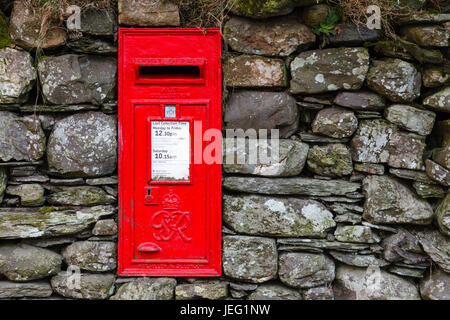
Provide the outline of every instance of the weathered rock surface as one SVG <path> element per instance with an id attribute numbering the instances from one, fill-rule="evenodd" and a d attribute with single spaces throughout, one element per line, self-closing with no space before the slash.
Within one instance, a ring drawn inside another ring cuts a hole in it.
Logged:
<path id="1" fill-rule="evenodd" d="M 94 186 L 101 185 L 117 185 L 118 183 L 118 176 L 108 176 L 110 177 L 106 177 L 92 178 L 86 179 L 86 184 Z"/>
<path id="2" fill-rule="evenodd" d="M 380 120 L 366 120 L 362 121 L 351 143 L 353 160 L 357 161 L 373 163 L 388 163 L 390 167 L 418 170 L 422 169 L 423 163 L 423 153 L 426 146 L 425 141 L 425 137 L 411 133 L 399 131 L 395 125 L 385 120 Z"/>
<path id="3" fill-rule="evenodd" d="M 328 208 L 330 208 L 330 209 L 338 214 L 344 214 L 349 212 L 358 213 L 362 213 L 364 208 L 358 205 L 345 203 L 334 202 L 336 203 L 333 203 L 327 204 Z"/>
<path id="4" fill-rule="evenodd" d="M 69 265 L 74 265 L 79 267 L 84 270 L 98 272 L 110 271 L 115 269 L 117 265 L 117 250 L 116 243 L 107 241 L 79 241 L 68 246 L 62 250 L 62 254 L 66 263 Z"/>
<path id="5" fill-rule="evenodd" d="M 248 296 L 247 300 L 302 300 L 301 293 L 297 290 L 280 285 L 276 284 L 262 284 L 252 293 Z"/>
<path id="6" fill-rule="evenodd" d="M 397 41 L 389 41 L 383 44 L 377 45 L 375 47 L 375 51 L 382 55 L 393 58 L 396 58 L 413 62 L 416 60 L 420 63 L 425 64 L 425 63 L 436 64 L 442 64 L 443 60 L 443 55 L 440 50 L 432 49 L 426 49 L 417 45 L 417 44 L 403 40 L 402 38 L 397 38 Z"/>
<path id="7" fill-rule="evenodd" d="M 429 178 L 425 172 L 421 171 L 402 169 L 389 168 L 389 173 L 397 177 L 404 179 L 418 181 L 424 183 L 433 184 L 434 182 Z"/>
<path id="8" fill-rule="evenodd" d="M 105 204 L 114 204 L 117 200 L 112 196 L 107 194 L 102 188 L 90 186 L 76 186 L 72 187 L 66 186 L 68 187 L 59 187 L 60 190 L 51 194 L 47 197 L 47 201 L 51 204 L 56 205 L 63 205 L 83 206 Z"/>
<path id="9" fill-rule="evenodd" d="M 420 296 L 417 288 L 413 283 L 400 277 L 386 272 L 376 267 L 370 267 L 366 269 L 341 265 L 337 267 L 335 283 L 333 287 L 336 300 L 420 300 Z"/>
<path id="10" fill-rule="evenodd" d="M 369 54 L 366 48 L 331 48 L 333 49 L 315 50 L 300 53 L 291 63 L 291 69 L 292 79 L 290 85 L 290 92 L 294 94 L 315 93 L 319 93 L 340 90 L 338 89 L 353 90 L 360 89 L 364 81 L 369 68 Z"/>
<path id="11" fill-rule="evenodd" d="M 175 300 L 181 300 L 203 299 L 214 300 L 223 299 L 227 297 L 228 291 L 228 283 L 221 281 L 209 281 L 207 282 L 197 282 L 190 284 L 180 284 L 176 286 L 175 291 Z"/>
<path id="12" fill-rule="evenodd" d="M 234 15 L 244 16 L 257 19 L 283 15 L 290 13 L 297 6 L 306 6 L 311 5 L 316 3 L 316 0 L 283 0 L 279 1 L 263 0 L 250 1 L 244 0 L 236 0 L 230 10 Z"/>
<path id="13" fill-rule="evenodd" d="M 4 208 L 0 209 L 0 238 L 10 239 L 17 238 L 33 238 L 47 236 L 54 236 L 74 234 L 85 229 L 90 225 L 96 222 L 100 217 L 114 214 L 116 211 L 114 207 L 110 206 L 98 206 L 89 208 L 58 211 L 54 208 L 50 207 L 44 207 L 40 212 L 29 210 Z"/>
<path id="14" fill-rule="evenodd" d="M 230 173 L 238 173 L 265 176 L 294 176 L 300 174 L 306 162 L 309 148 L 308 144 L 297 141 L 285 139 L 278 140 L 278 147 L 269 140 L 265 144 L 262 140 L 251 139 L 244 141 L 241 139 L 224 139 L 225 143 L 225 148 L 223 152 L 223 167 L 225 172 Z M 258 156 L 257 159 L 252 158 L 250 150 L 255 150 Z M 277 157 L 271 158 L 272 152 L 279 155 Z"/>
<path id="15" fill-rule="evenodd" d="M 339 139 L 328 137 L 321 135 L 312 134 L 308 133 L 300 132 L 298 134 L 303 142 L 314 143 L 345 143 L 349 141 L 349 139 L 347 138 L 343 138 Z"/>
<path id="16" fill-rule="evenodd" d="M 107 299 L 112 295 L 114 288 L 115 275 L 111 274 L 80 274 L 80 278 L 79 283 L 74 283 L 72 273 L 63 271 L 51 278 L 51 286 L 55 292 L 67 298 L 84 299 L 94 300 Z"/>
<path id="17" fill-rule="evenodd" d="M 40 281 L 19 283 L 10 281 L 0 281 L 0 299 L 19 298 L 26 297 L 41 298 L 45 298 L 51 296 L 53 292 L 51 287 L 49 283 L 45 281 Z"/>
<path id="18" fill-rule="evenodd" d="M 331 250 L 337 250 L 347 252 L 356 252 L 362 250 L 368 249 L 370 245 L 366 244 L 348 243 L 336 241 L 330 241 L 323 239 L 312 239 L 292 238 L 287 239 L 278 239 L 277 242 L 283 245 L 283 248 L 280 247 L 280 251 L 282 251 L 281 249 L 289 251 L 296 250 L 300 250 L 301 251 L 305 250 L 309 251 L 314 250 L 314 252 L 322 252 L 322 249 Z M 319 251 L 316 250 L 319 249 Z"/>
<path id="19" fill-rule="evenodd" d="M 325 180 L 305 178 L 257 178 L 239 177 L 225 177 L 223 180 L 223 185 L 226 189 L 230 190 L 250 193 L 290 195 L 296 194 L 297 195 L 323 196 L 338 195 L 343 195 L 354 192 L 360 188 L 360 184 L 348 182 L 343 180 Z"/>
<path id="20" fill-rule="evenodd" d="M 280 138 L 286 138 L 292 135 L 298 129 L 298 108 L 294 98 L 283 92 L 269 92 L 247 91 L 237 92 L 232 94 L 229 103 L 225 106 L 224 119 L 227 129 L 242 129 L 244 130 L 253 129 L 257 130 L 262 129 L 280 129 L 279 134 Z"/>
<path id="21" fill-rule="evenodd" d="M 392 167 L 399 168 L 403 168 L 407 169 L 418 170 L 422 169 L 423 165 L 423 154 L 426 146 L 425 141 L 425 137 L 411 133 L 402 132 L 398 131 L 393 134 L 389 142 L 389 156 L 388 165 Z"/>
<path id="22" fill-rule="evenodd" d="M 438 111 L 443 112 L 450 113 L 450 87 L 447 87 L 427 97 L 423 100 L 423 104 L 428 108 Z"/>
<path id="23" fill-rule="evenodd" d="M 414 42 L 420 46 L 424 46 L 426 47 L 430 46 L 441 47 L 447 47 L 450 45 L 449 41 L 450 37 L 450 30 L 449 30 L 442 26 L 436 25 L 409 25 L 411 26 L 406 26 L 401 29 L 402 36 L 404 36 L 406 40 Z"/>
<path id="24" fill-rule="evenodd" d="M 428 184 L 416 181 L 414 181 L 413 184 L 414 190 L 416 190 L 417 194 L 423 198 L 444 198 L 446 193 L 444 189 L 440 186 L 433 184 Z"/>
<path id="25" fill-rule="evenodd" d="M 336 28 L 340 31 L 335 34 L 330 34 L 328 37 L 328 43 L 332 46 L 344 46 L 346 45 L 351 46 L 362 45 L 367 42 L 376 42 L 380 35 L 380 33 L 377 29 L 372 30 L 364 26 L 359 26 L 355 24 L 351 23 L 337 23 Z"/>
<path id="26" fill-rule="evenodd" d="M 356 171 L 368 173 L 373 174 L 383 175 L 385 171 L 385 169 L 384 165 L 380 164 L 362 163 L 355 163 L 354 166 L 354 170 Z"/>
<path id="27" fill-rule="evenodd" d="M 23 177 L 30 176 L 36 173 L 37 173 L 37 169 L 35 166 L 29 165 L 31 166 L 23 166 L 15 167 L 11 167 L 9 171 L 11 176 L 18 177 Z"/>
<path id="28" fill-rule="evenodd" d="M 39 78 L 42 84 L 42 93 L 46 101 L 52 104 L 71 104 L 90 103 L 98 105 L 113 97 L 117 78 L 117 62 L 116 58 L 84 55 L 67 54 L 55 57 L 48 57 L 41 60 L 38 65 Z"/>
<path id="29" fill-rule="evenodd" d="M 431 223 L 433 215 L 433 211 L 430 205 L 427 201 L 420 199 L 406 186 L 395 179 L 385 176 L 367 176 L 363 182 L 363 189 L 366 195 L 366 201 L 365 199 L 363 218 L 372 223 L 400 224 L 405 223 L 422 225 Z"/>
<path id="30" fill-rule="evenodd" d="M 450 194 L 447 194 L 447 195 L 442 201 L 436 209 L 436 218 L 439 228 L 441 232 L 450 237 Z"/>
<path id="31" fill-rule="evenodd" d="M 367 78 L 367 84 L 369 88 L 395 102 L 411 102 L 420 96 L 421 80 L 421 75 L 412 64 L 399 59 L 387 59 L 385 60 L 381 60 L 373 61 L 373 64 L 368 73 Z"/>
<path id="32" fill-rule="evenodd" d="M 324 287 L 321 287 L 311 288 L 303 291 L 303 296 L 304 300 L 334 300 L 334 294 L 332 290 L 328 287 L 322 286 Z"/>
<path id="33" fill-rule="evenodd" d="M 330 251 L 329 254 L 335 259 L 345 264 L 353 266 L 362 267 L 377 266 L 382 267 L 386 266 L 390 264 L 388 261 L 378 258 L 374 255 L 362 255 L 351 253 L 347 253 L 336 251 Z"/>
<path id="34" fill-rule="evenodd" d="M 450 14 L 448 13 L 441 13 L 421 12 L 417 12 L 419 13 L 414 13 L 411 15 L 406 16 L 408 17 L 403 17 L 398 21 L 402 24 L 426 23 L 438 23 L 445 22 L 450 20 Z M 445 12 L 445 8 L 441 8 L 444 10 L 441 12 Z M 443 3 L 445 0 L 441 1 L 439 1 Z"/>
<path id="35" fill-rule="evenodd" d="M 119 0 L 118 3 L 119 16 L 118 16 L 120 24 L 135 26 L 180 26 L 180 19 L 178 6 L 167 1 L 157 0 L 143 0 L 139 1 Z"/>
<path id="36" fill-rule="evenodd" d="M 319 286 L 333 281 L 335 276 L 335 266 L 332 260 L 326 256 L 321 254 L 301 253 L 284 253 L 280 255 L 279 264 L 279 276 L 282 283 L 297 288 L 310 288 Z"/>
<path id="37" fill-rule="evenodd" d="M 100 38 L 86 37 L 81 38 L 72 40 L 67 42 L 67 46 L 73 51 L 77 53 L 84 54 L 91 54 L 106 55 L 117 54 L 118 48 L 112 41 L 106 40 Z"/>
<path id="38" fill-rule="evenodd" d="M 421 280 L 420 287 L 420 293 L 423 299 L 428 300 L 450 300 L 450 275 L 444 272 L 439 269 L 434 269 L 431 274 L 427 275 Z"/>
<path id="39" fill-rule="evenodd" d="M 232 196 L 224 195 L 223 210 L 223 216 L 224 222 L 236 232 L 244 234 L 289 237 L 295 237 L 299 236 L 312 237 L 325 237 L 327 230 L 335 226 L 332 214 L 319 202 L 312 200 L 304 200 L 292 198 L 274 198 L 265 196 L 247 195 Z"/>
<path id="40" fill-rule="evenodd" d="M 293 18 L 279 18 L 267 21 L 261 21 L 253 20 L 237 17 L 232 17 L 224 26 L 224 37 L 226 41 L 234 51 L 250 54 L 255 54 L 269 56 L 288 56 L 299 48 L 306 48 L 314 43 L 316 38 L 313 32 L 306 26 L 298 22 Z"/>
<path id="41" fill-rule="evenodd" d="M 0 49 L 0 104 L 21 103 L 25 102 L 31 89 L 33 88 L 37 75 L 36 71 L 33 65 L 31 55 L 27 52 L 6 47 L 8 48 Z"/>
<path id="42" fill-rule="evenodd" d="M 435 66 L 430 66 L 426 67 L 423 71 L 422 77 L 423 85 L 428 88 L 439 87 L 443 85 L 449 81 L 450 79 L 450 73 L 444 71 L 443 67 L 438 65 L 433 65 Z"/>
<path id="43" fill-rule="evenodd" d="M 21 185 L 11 185 L 7 187 L 6 192 L 8 195 L 19 196 L 20 198 L 21 206 L 27 206 L 32 207 L 41 206 L 45 202 L 44 195 L 44 189 L 41 185 L 37 184 L 25 184 Z"/>
<path id="44" fill-rule="evenodd" d="M 449 187 L 450 185 L 450 170 L 448 170 L 442 166 L 433 161 L 429 159 L 428 158 L 425 162 L 426 168 L 426 172 L 429 178 L 434 181 L 444 186 Z"/>
<path id="45" fill-rule="evenodd" d="M 54 112 L 68 112 L 87 111 L 96 110 L 100 109 L 100 106 L 89 104 L 65 105 L 38 104 L 36 105 L 26 104 L 24 105 L 4 105 L 4 107 L 10 106 L 12 111 L 18 111 L 27 113 Z M 47 131 L 47 128 L 44 128 L 44 122 L 42 121 L 43 129 Z M 38 117 L 41 118 L 41 116 Z M 53 126 L 54 122 L 52 125 Z"/>
<path id="46" fill-rule="evenodd" d="M 10 244 L 4 244 L 0 246 L 0 273 L 8 279 L 14 281 L 28 281 L 46 278 L 47 277 L 56 274 L 60 271 L 62 261 L 62 257 L 55 252 L 45 249 L 32 246 L 25 244 L 20 244 L 16 245 Z"/>
<path id="47" fill-rule="evenodd" d="M 50 180 L 48 176 L 38 173 L 37 174 L 29 176 L 19 177 L 12 177 L 10 181 L 16 185 L 16 183 L 44 183 L 49 181 Z"/>
<path id="48" fill-rule="evenodd" d="M 342 108 L 337 107 L 333 107 L 320 110 L 317 114 L 312 124 L 312 130 L 314 133 L 318 133 L 334 138 L 343 138 L 352 136 L 356 130 L 358 126 L 358 121 L 353 111 Z"/>
<path id="49" fill-rule="evenodd" d="M 80 23 L 81 31 L 83 35 L 104 36 L 113 36 L 117 29 L 117 18 L 113 10 L 106 10 L 108 9 L 99 10 L 95 8 L 87 8 L 82 10 L 80 18 L 81 19 Z"/>
<path id="50" fill-rule="evenodd" d="M 270 58 L 253 55 L 241 55 L 239 56 L 231 57 L 227 59 L 223 67 L 224 69 L 224 80 L 227 86 L 232 87 L 241 87 L 245 88 L 258 87 L 286 87 L 286 69 L 283 60 L 274 58 Z"/>
<path id="51" fill-rule="evenodd" d="M 434 112 L 423 110 L 406 105 L 395 104 L 385 109 L 385 115 L 386 119 L 404 129 L 410 131 L 417 133 L 421 135 L 426 135 L 430 134 L 433 128 L 434 123 L 436 116 Z"/>
<path id="52" fill-rule="evenodd" d="M 115 295 L 110 298 L 110 300 L 169 300 L 173 298 L 176 284 L 176 280 L 172 278 L 139 278 L 132 281 L 126 283 L 121 286 L 117 291 Z"/>
<path id="53" fill-rule="evenodd" d="M 351 142 L 351 145 L 353 160 L 358 162 L 379 163 L 386 163 L 389 159 L 389 143 L 393 134 L 396 130 L 396 126 L 384 120 L 365 120 L 361 121 L 357 131 Z"/>
<path id="54" fill-rule="evenodd" d="M 92 231 L 93 235 L 98 235 L 102 236 L 109 235 L 113 235 L 117 234 L 118 230 L 118 228 L 117 223 L 113 220 L 115 219 L 102 219 L 104 220 L 99 220 L 95 225 Z"/>
<path id="55" fill-rule="evenodd" d="M 425 262 L 427 258 L 419 243 L 419 239 L 414 235 L 410 232 L 404 229 L 401 229 L 396 233 L 383 239 L 381 246 L 384 248 L 383 253 L 383 258 L 390 262 L 399 262 L 409 264 L 411 265 Z"/>
<path id="56" fill-rule="evenodd" d="M 73 115 L 62 119 L 57 122 L 49 138 L 47 149 L 47 158 L 50 172 L 54 174 L 66 177 L 92 177 L 110 174 L 115 170 L 117 163 L 117 137 L 116 121 L 113 117 L 100 112 L 88 112 Z"/>
<path id="57" fill-rule="evenodd" d="M 330 177 L 339 177 L 351 174 L 353 170 L 351 153 L 348 147 L 342 144 L 328 144 L 330 145 L 318 146 L 314 146 L 309 150 L 307 163 L 310 170 L 318 175 Z"/>
<path id="58" fill-rule="evenodd" d="M 41 28 L 42 20 L 44 19 L 42 10 L 38 11 L 38 13 L 27 6 L 27 3 L 23 1 L 14 1 L 14 6 L 11 14 L 10 23 L 10 35 L 14 42 L 21 47 L 27 50 L 39 48 L 44 49 L 50 49 L 63 46 L 67 38 L 65 30 L 61 27 L 59 22 L 52 18 L 47 18 L 48 23 L 47 31 L 43 34 L 41 34 Z"/>
<path id="59" fill-rule="evenodd" d="M 53 186 L 73 186 L 84 185 L 85 181 L 83 178 L 60 179 L 58 178 L 51 178 L 50 180 L 50 184 Z"/>
<path id="60" fill-rule="evenodd" d="M 355 92 L 348 92 L 344 91 L 337 94 L 333 102 L 338 105 L 356 110 L 368 110 L 373 111 L 382 110 L 386 105 L 384 97 L 372 92 L 365 91 Z"/>
<path id="61" fill-rule="evenodd" d="M 361 120 L 368 119 L 381 119 L 382 117 L 381 113 L 378 111 L 366 111 L 362 110 L 360 111 L 356 111 L 355 113 L 357 118 Z"/>
<path id="62" fill-rule="evenodd" d="M 0 111 L 0 136 L 9 138 L 0 140 L 0 160 L 5 161 L 9 161 L 13 160 L 20 161 L 35 161 L 40 159 L 44 154 L 46 138 L 41 126 L 40 121 L 32 116 L 19 117 L 13 113 L 6 111 Z"/>
<path id="63" fill-rule="evenodd" d="M 339 214 L 334 218 L 335 222 L 340 223 L 350 223 L 354 225 L 357 224 L 361 223 L 362 219 L 361 215 L 348 212 L 349 213 Z"/>
<path id="64" fill-rule="evenodd" d="M 256 284 L 245 283 L 239 282 L 229 282 L 229 285 L 230 293 L 233 298 L 240 299 L 245 297 L 258 288 L 258 285 Z"/>
<path id="65" fill-rule="evenodd" d="M 442 186 L 431 184 L 423 183 L 418 181 L 414 181 L 412 185 L 418 195 L 423 198 L 444 198 L 446 193 Z"/>
<path id="66" fill-rule="evenodd" d="M 432 157 L 433 161 L 434 161 L 445 168 L 450 170 L 450 146 L 449 146 L 442 148 L 434 149 L 432 153 Z"/>
<path id="67" fill-rule="evenodd" d="M 37 238 L 25 239 L 20 242 L 32 245 L 38 247 L 47 248 L 61 245 L 65 245 L 70 244 L 76 241 L 77 239 L 73 236 L 59 236 L 61 237 L 47 238 Z"/>
<path id="68" fill-rule="evenodd" d="M 392 274 L 398 275 L 403 277 L 405 280 L 405 277 L 412 278 L 423 278 L 424 271 L 423 269 L 415 268 L 414 267 L 410 268 L 409 266 L 405 267 L 406 266 L 391 265 L 387 270 Z"/>
<path id="69" fill-rule="evenodd" d="M 222 264 L 225 275 L 231 278 L 254 283 L 261 283 L 275 278 L 277 274 L 277 262 L 278 258 L 275 241 L 272 239 L 258 237 L 238 236 L 224 236 L 223 241 Z"/>
<path id="70" fill-rule="evenodd" d="M 424 230 L 422 231 L 415 232 L 423 249 L 440 268 L 445 272 L 450 273 L 450 238 L 444 235 L 436 230 Z"/>
<path id="71" fill-rule="evenodd" d="M 353 226 L 343 225 L 338 225 L 334 233 L 336 240 L 345 242 L 360 243 L 377 243 L 381 240 L 378 235 L 374 233 L 370 227 L 357 225 Z"/>

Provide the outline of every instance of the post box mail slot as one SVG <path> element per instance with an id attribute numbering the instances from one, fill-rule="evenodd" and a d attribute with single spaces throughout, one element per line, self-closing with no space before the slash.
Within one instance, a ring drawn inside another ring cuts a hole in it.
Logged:
<path id="1" fill-rule="evenodd" d="M 219 276 L 221 272 L 220 258 L 221 254 L 221 171 L 220 164 L 194 163 L 194 147 L 206 148 L 205 142 L 193 141 L 194 137 L 202 136 L 207 129 L 221 129 L 221 94 L 220 33 L 218 29 L 120 29 L 119 34 L 119 201 L 120 210 L 119 261 L 118 274 L 125 276 Z"/>

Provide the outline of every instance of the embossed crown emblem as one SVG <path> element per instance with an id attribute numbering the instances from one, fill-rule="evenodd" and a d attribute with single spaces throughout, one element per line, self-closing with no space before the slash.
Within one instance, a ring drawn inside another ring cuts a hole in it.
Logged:
<path id="1" fill-rule="evenodd" d="M 163 208 L 167 210 L 178 210 L 180 206 L 180 197 L 171 190 L 169 192 L 163 196 L 162 203 Z"/>

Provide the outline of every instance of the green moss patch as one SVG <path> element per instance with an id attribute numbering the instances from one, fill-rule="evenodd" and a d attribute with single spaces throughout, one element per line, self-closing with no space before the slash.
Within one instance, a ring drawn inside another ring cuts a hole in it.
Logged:
<path id="1" fill-rule="evenodd" d="M 11 45 L 12 41 L 9 35 L 9 29 L 8 25 L 9 25 L 7 17 L 4 15 L 2 11 L 0 11 L 0 49 L 2 49 Z"/>

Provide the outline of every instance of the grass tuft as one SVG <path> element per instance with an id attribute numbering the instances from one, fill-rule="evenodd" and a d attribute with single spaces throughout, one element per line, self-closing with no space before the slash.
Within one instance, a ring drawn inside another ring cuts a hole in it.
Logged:
<path id="1" fill-rule="evenodd" d="M 165 2 L 170 2 L 179 6 L 181 18 L 185 27 L 195 27 L 199 28 L 216 27 L 221 28 L 228 13 L 236 2 L 236 0 L 162 0 Z"/>
<path id="2" fill-rule="evenodd" d="M 381 23 L 383 31 L 387 38 L 392 39 L 396 39 L 395 31 L 396 21 L 402 18 L 405 18 L 415 13 L 421 12 L 420 8 L 412 8 L 407 5 L 403 5 L 397 0 L 328 0 L 329 3 L 335 5 L 339 10 L 344 21 L 351 22 L 359 26 L 366 26 L 366 24 L 370 15 L 366 13 L 367 8 L 372 5 L 375 5 L 379 7 L 381 11 Z M 431 0 L 431 6 L 438 7 L 436 0 Z"/>

